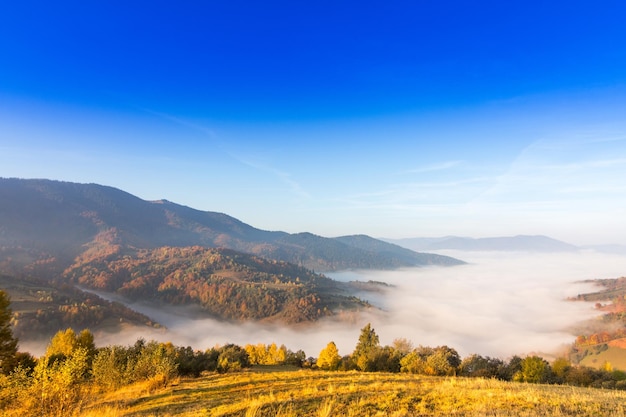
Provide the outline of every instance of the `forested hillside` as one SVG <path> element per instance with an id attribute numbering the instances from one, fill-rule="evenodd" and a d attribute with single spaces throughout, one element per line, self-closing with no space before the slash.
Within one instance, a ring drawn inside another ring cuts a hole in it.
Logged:
<path id="1" fill-rule="evenodd" d="M 367 308 L 367 304 L 347 294 L 348 286 L 294 264 L 266 259 L 226 249 L 214 249 L 197 246 L 181 248 L 173 247 L 163 247 L 155 249 L 133 249 L 111 245 L 105 250 L 84 252 L 63 274 L 69 282 L 96 289 L 115 292 L 132 300 L 144 300 L 161 301 L 176 305 L 200 304 L 211 316 L 232 320 L 277 320 L 287 324 L 315 320 L 324 316 L 330 316 L 343 309 Z"/>

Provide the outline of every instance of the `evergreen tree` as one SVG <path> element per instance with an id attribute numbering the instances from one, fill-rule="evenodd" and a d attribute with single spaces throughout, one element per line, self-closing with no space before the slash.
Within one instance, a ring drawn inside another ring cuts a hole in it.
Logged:
<path id="1" fill-rule="evenodd" d="M 373 363 L 375 354 L 380 347 L 378 335 L 375 332 L 370 323 L 368 323 L 361 331 L 358 342 L 352 355 L 352 360 L 361 371 L 372 371 Z"/>
<path id="2" fill-rule="evenodd" d="M 18 340 L 13 335 L 11 325 L 12 311 L 10 308 L 10 296 L 4 291 L 0 289 L 0 371 L 4 374 L 9 374 L 14 368 L 16 364 L 16 359 Z"/>

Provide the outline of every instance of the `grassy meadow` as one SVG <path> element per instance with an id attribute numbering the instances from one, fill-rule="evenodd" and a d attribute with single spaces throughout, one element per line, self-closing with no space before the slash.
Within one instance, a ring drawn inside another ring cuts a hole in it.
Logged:
<path id="1" fill-rule="evenodd" d="M 608 347 L 598 352 L 591 351 L 591 353 L 587 355 L 580 361 L 580 365 L 596 368 L 600 368 L 604 366 L 604 364 L 609 363 L 613 369 L 626 370 L 626 351 L 622 346 L 624 345 L 615 346 L 608 342 Z"/>
<path id="2" fill-rule="evenodd" d="M 181 379 L 169 387 L 151 391 L 147 382 L 134 384 L 113 392 L 93 393 L 81 408 L 77 415 L 85 417 L 182 417 L 221 416 L 225 417 L 300 416 L 482 416 L 626 416 L 626 391 L 620 391 L 553 385 L 545 385 L 505 382 L 492 379 L 445 377 L 432 377 L 404 374 L 349 372 L 327 372 L 306 370 L 286 371 L 282 368 L 269 368 L 255 367 L 251 371 L 227 374 L 210 374 L 197 379 Z"/>

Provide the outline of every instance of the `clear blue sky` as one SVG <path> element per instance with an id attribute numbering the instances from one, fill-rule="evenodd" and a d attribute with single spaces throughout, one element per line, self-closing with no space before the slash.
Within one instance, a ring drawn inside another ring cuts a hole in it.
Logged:
<path id="1" fill-rule="evenodd" d="M 113 1 L 35 2 L 7 1 L 0 10 L 0 176 L 90 182 L 114 186 L 149 200 L 162 198 L 203 210 L 224 212 L 262 229 L 311 232 L 326 236 L 360 233 L 391 238 L 456 234 L 476 237 L 521 234 L 545 234 L 574 243 L 626 242 L 626 5 L 620 1 L 582 2 L 429 1 L 371 2 L 180 1 L 120 2 Z"/>

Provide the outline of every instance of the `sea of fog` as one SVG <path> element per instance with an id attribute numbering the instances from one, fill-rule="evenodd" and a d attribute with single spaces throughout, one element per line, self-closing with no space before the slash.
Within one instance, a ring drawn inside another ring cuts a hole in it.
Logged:
<path id="1" fill-rule="evenodd" d="M 416 345 L 432 346 L 447 345 L 454 348 L 463 356 L 473 353 L 506 358 L 514 354 L 523 355 L 531 353 L 551 355 L 573 341 L 576 324 L 598 315 L 591 303 L 564 301 L 567 297 L 594 290 L 593 286 L 576 282 L 589 279 L 618 277 L 626 274 L 626 256 L 603 254 L 590 251 L 553 254 L 498 252 L 471 252 L 443 251 L 439 253 L 463 259 L 469 264 L 455 267 L 429 267 L 387 271 L 349 271 L 326 274 L 334 279 L 344 281 L 381 281 L 391 285 L 384 293 L 359 293 L 361 297 L 379 308 L 342 320 L 324 320 L 316 324 L 292 328 L 254 323 L 236 325 L 208 319 L 194 319 L 194 313 L 186 309 L 134 303 L 128 305 L 165 325 L 167 329 L 127 330 L 117 334 L 96 333 L 96 345 L 131 344 L 139 337 L 172 342 L 177 345 L 189 345 L 199 350 L 228 343 L 244 344 L 271 343 L 284 344 L 293 351 L 301 349 L 309 356 L 317 356 L 329 341 L 335 341 L 341 355 L 352 353 L 362 327 L 369 322 L 379 336 L 382 345 L 391 344 L 395 338 L 406 338 Z"/>

